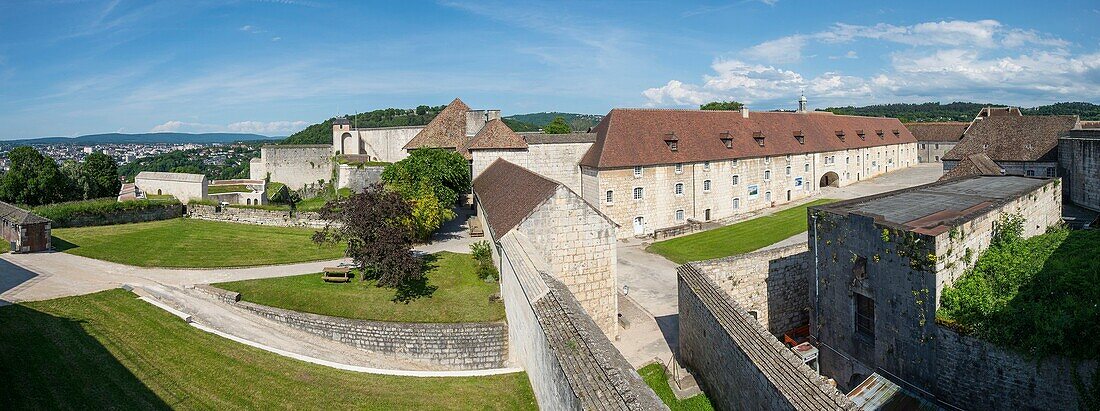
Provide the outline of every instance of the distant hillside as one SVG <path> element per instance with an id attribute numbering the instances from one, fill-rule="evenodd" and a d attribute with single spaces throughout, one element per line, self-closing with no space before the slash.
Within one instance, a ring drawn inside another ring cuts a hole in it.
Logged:
<path id="1" fill-rule="evenodd" d="M 1000 104 L 959 102 L 955 102 L 947 104 L 933 103 L 909 104 L 902 103 L 896 104 L 873 105 L 861 107 L 830 107 L 823 110 L 839 114 L 897 118 L 904 122 L 964 121 L 971 121 L 982 108 L 992 106 L 999 107 L 1007 105 Z M 1025 115 L 1078 115 L 1083 120 L 1100 120 L 1100 105 L 1084 102 L 1067 102 L 1029 108 L 1020 108 Z"/>
<path id="2" fill-rule="evenodd" d="M 431 106 L 421 105 L 414 109 L 388 108 L 341 116 L 352 122 L 353 127 L 366 128 L 427 125 L 445 106 Z M 332 122 L 335 117 L 318 124 L 313 124 L 283 140 L 280 144 L 332 144 Z"/>
<path id="3" fill-rule="evenodd" d="M 61 144 L 68 143 L 80 145 L 107 144 L 142 144 L 165 143 L 199 143 L 203 144 L 214 143 L 230 143 L 244 141 L 268 140 L 277 139 L 282 137 L 272 137 L 255 134 L 233 133 L 204 133 L 198 134 L 167 132 L 163 133 L 147 133 L 129 134 L 113 133 L 86 135 L 77 137 L 50 137 L 0 141 L 0 144 L 22 145 L 27 144 Z"/>
<path id="4" fill-rule="evenodd" d="M 594 126 L 602 120 L 603 115 L 584 114 L 553 112 L 543 112 L 539 113 L 521 114 L 504 117 L 505 120 L 510 120 L 528 124 L 538 127 L 542 127 L 549 123 L 555 118 L 559 116 L 563 117 L 570 125 L 574 131 L 585 131 L 589 128 Z M 513 128 L 514 131 L 536 131 L 534 130 L 516 130 Z M 513 125 L 509 122 L 509 126 Z"/>

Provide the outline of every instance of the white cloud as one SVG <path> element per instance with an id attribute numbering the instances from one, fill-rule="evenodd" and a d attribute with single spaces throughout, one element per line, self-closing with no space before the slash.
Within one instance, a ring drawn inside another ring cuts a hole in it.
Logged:
<path id="1" fill-rule="evenodd" d="M 807 42 L 806 36 L 800 35 L 793 35 L 761 43 L 744 51 L 744 54 L 749 58 L 774 64 L 796 63 L 802 60 L 802 50 Z"/>
<path id="2" fill-rule="evenodd" d="M 295 133 L 310 124 L 305 121 L 274 121 L 270 122 L 250 121 L 244 121 L 221 125 L 192 122 L 185 122 L 177 120 L 171 120 L 152 128 L 150 132 L 186 132 L 195 133 L 218 132 L 248 133 L 272 135 Z"/>
<path id="3" fill-rule="evenodd" d="M 271 41 L 279 41 L 283 38 L 277 36 L 276 37 L 272 37 Z"/>

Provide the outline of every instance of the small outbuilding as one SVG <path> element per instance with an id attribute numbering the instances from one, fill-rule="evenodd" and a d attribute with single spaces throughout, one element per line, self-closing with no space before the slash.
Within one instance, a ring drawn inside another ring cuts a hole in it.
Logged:
<path id="1" fill-rule="evenodd" d="M 192 199 L 203 199 L 207 198 L 208 182 L 205 175 L 201 174 L 143 171 L 136 176 L 134 182 L 138 190 L 147 198 L 154 195 L 170 195 L 185 203 Z"/>
<path id="2" fill-rule="evenodd" d="M 8 203 L 0 202 L 0 234 L 7 242 L 12 252 L 20 253 L 39 252 L 51 249 L 51 220 L 42 217 Z"/>

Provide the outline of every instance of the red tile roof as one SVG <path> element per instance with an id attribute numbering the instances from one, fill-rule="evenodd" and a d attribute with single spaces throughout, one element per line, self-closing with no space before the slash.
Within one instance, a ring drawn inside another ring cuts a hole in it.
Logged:
<path id="1" fill-rule="evenodd" d="M 903 143 L 916 143 L 916 138 L 898 119 L 838 115 L 814 113 L 751 112 L 746 119 L 739 111 L 716 111 L 649 109 L 613 109 L 593 130 L 597 135 L 596 141 L 580 161 L 582 166 L 608 168 L 745 158 L 853 149 Z M 677 152 L 671 151 L 665 141 L 667 133 L 674 133 L 678 142 Z M 725 131 L 732 140 L 730 149 L 722 139 Z M 758 137 L 764 137 L 762 147 Z"/>
<path id="2" fill-rule="evenodd" d="M 466 134 L 466 112 L 471 109 L 457 97 L 443 110 L 422 130 L 402 148 L 407 150 L 419 148 L 453 148 L 469 160 L 470 156 L 466 148 L 469 143 Z"/>
<path id="3" fill-rule="evenodd" d="M 1059 136 L 1076 126 L 1078 119 L 1075 115 L 1015 116 L 1013 115 L 999 116 L 994 115 L 974 122 L 966 132 L 964 138 L 952 149 L 943 155 L 942 160 L 961 160 L 966 156 L 971 154 L 986 153 L 993 161 L 1018 161 L 1031 162 L 1038 161 L 1051 162 L 1056 161 L 1056 150 Z"/>
<path id="4" fill-rule="evenodd" d="M 925 123 L 905 123 L 905 125 L 918 141 L 941 142 L 958 142 L 962 137 L 965 130 L 970 123 L 966 122 L 929 122 Z"/>
<path id="5" fill-rule="evenodd" d="M 500 119 L 495 119 L 488 122 L 474 137 L 469 144 L 468 150 L 481 149 L 524 149 L 528 147 L 525 139 L 513 131 Z"/>
<path id="6" fill-rule="evenodd" d="M 530 171 L 524 168 L 498 158 L 473 181 L 473 190 L 482 209 L 494 239 L 499 239 L 520 223 L 540 205 L 554 194 L 561 184 Z"/>

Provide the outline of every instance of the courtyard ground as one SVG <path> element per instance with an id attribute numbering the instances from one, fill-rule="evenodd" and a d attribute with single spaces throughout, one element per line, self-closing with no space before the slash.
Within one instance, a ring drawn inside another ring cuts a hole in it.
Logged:
<path id="1" fill-rule="evenodd" d="M 0 377 L 6 382 L 0 386 L 0 396 L 10 408 L 74 409 L 78 408 L 169 409 L 290 408 L 328 409 L 360 407 L 363 403 L 382 409 L 536 409 L 535 398 L 524 373 L 477 377 L 430 378 L 386 376 L 343 371 L 286 358 L 201 331 L 120 289 L 95 294 L 0 307 Z"/>
<path id="2" fill-rule="evenodd" d="M 311 237 L 315 229 L 261 226 L 178 218 L 167 220 L 120 225 L 53 229 L 53 245 L 59 251 L 87 257 L 141 267 L 182 267 L 205 268 L 257 266 L 333 259 L 343 257 L 343 248 L 335 245 L 318 245 L 312 242 Z"/>
<path id="3" fill-rule="evenodd" d="M 672 411 L 709 411 L 714 409 L 708 398 L 705 394 L 700 394 L 680 400 L 676 398 L 669 384 L 667 375 L 661 364 L 651 364 L 637 370 L 645 382 Z"/>
<path id="4" fill-rule="evenodd" d="M 269 306 L 323 315 L 357 319 L 400 322 L 486 322 L 504 320 L 504 305 L 499 300 L 490 302 L 490 297 L 500 291 L 497 282 L 486 282 L 476 275 L 476 261 L 468 254 L 441 252 L 427 256 L 426 282 L 404 293 L 390 288 L 378 288 L 373 281 L 361 281 L 357 278 L 348 283 L 327 283 L 322 281 L 319 273 L 277 278 L 259 279 L 213 284 L 218 287 L 241 293 L 242 300 Z M 409 301 L 398 299 L 403 295 L 410 297 Z"/>

